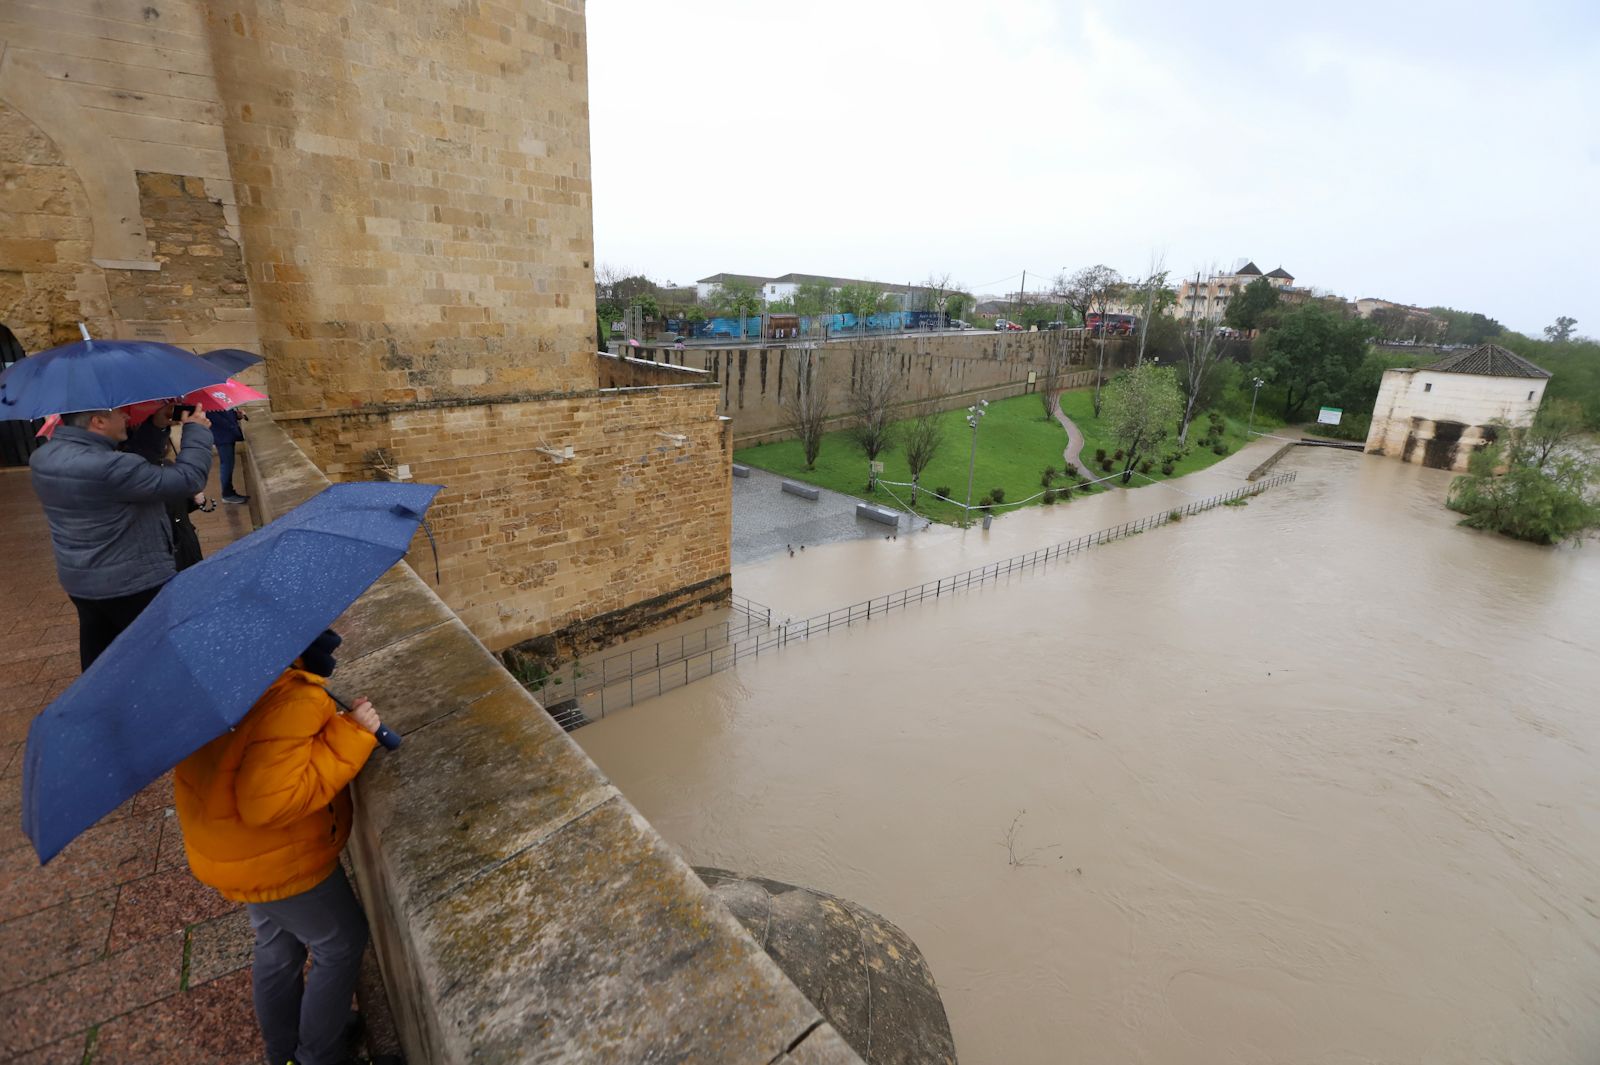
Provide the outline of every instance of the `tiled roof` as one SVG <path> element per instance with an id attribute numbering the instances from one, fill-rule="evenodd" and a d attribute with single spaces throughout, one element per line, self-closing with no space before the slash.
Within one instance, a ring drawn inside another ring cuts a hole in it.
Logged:
<path id="1" fill-rule="evenodd" d="M 1550 373 L 1507 349 L 1491 343 L 1486 343 L 1469 350 L 1453 354 L 1425 368 L 1430 371 L 1503 377 L 1544 379 L 1551 377 Z"/>
<path id="2" fill-rule="evenodd" d="M 743 282 L 757 287 L 761 287 L 776 279 L 753 275 L 745 275 L 733 273 L 718 273 L 708 277 L 699 279 L 697 283 L 704 284 L 722 284 L 732 281 Z"/>
<path id="3" fill-rule="evenodd" d="M 1285 279 L 1290 281 L 1294 281 L 1294 276 L 1280 266 L 1266 275 L 1264 275 L 1270 278 L 1278 278 Z"/>

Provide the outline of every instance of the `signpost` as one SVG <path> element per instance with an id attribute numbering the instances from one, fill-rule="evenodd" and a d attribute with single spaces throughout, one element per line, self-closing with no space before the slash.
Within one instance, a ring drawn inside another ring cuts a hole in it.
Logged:
<path id="1" fill-rule="evenodd" d="M 1340 424 L 1342 416 L 1342 408 L 1337 408 L 1324 406 L 1320 408 L 1317 420 L 1319 424 L 1337 425 Z"/>

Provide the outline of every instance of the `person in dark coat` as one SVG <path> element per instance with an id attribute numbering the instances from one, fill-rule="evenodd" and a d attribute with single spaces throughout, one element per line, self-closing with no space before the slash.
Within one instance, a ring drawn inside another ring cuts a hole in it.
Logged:
<path id="1" fill-rule="evenodd" d="M 218 470 L 221 497 L 226 503 L 243 504 L 248 502 L 248 497 L 236 492 L 232 479 L 235 462 L 235 445 L 243 439 L 239 423 L 240 419 L 248 420 L 248 416 L 232 409 L 208 413 L 219 462 Z"/>
<path id="2" fill-rule="evenodd" d="M 30 477 L 47 519 L 60 582 L 77 609 L 80 625 L 80 664 L 85 670 L 176 573 L 166 501 L 181 501 L 203 490 L 209 473 L 211 445 L 209 423 L 201 411 L 184 415 L 181 449 L 173 465 L 154 465 L 137 455 L 116 451 L 116 446 L 127 439 L 127 417 L 122 410 L 94 410 L 66 414 L 50 440 L 30 457 Z"/>
<path id="3" fill-rule="evenodd" d="M 165 504 L 170 521 L 175 565 L 179 572 L 202 560 L 203 554 L 198 534 L 189 516 L 194 511 L 210 512 L 216 507 L 202 492 L 182 500 L 167 500 Z M 170 431 L 174 406 L 167 404 L 154 411 L 142 424 L 129 429 L 128 438 L 118 449 L 135 454 L 156 465 L 165 465 L 174 459 Z"/>

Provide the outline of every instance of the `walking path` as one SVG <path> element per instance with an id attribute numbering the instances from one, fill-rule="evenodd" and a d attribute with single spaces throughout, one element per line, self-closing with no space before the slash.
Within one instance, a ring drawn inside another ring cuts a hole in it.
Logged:
<path id="1" fill-rule="evenodd" d="M 1063 453 L 1064 463 L 1068 466 L 1077 466 L 1080 471 L 1085 471 L 1085 466 L 1080 460 L 1081 451 L 1085 445 L 1085 439 L 1081 431 L 1070 418 L 1066 416 L 1061 406 L 1060 397 L 1062 393 L 1058 393 L 1054 405 L 1054 415 L 1068 433 L 1068 443 Z"/>

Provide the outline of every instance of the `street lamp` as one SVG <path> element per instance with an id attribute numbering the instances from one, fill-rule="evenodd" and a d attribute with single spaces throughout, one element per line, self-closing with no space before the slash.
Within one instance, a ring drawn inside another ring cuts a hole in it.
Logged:
<path id="1" fill-rule="evenodd" d="M 1264 385 L 1264 380 L 1256 376 L 1253 380 L 1254 388 L 1252 398 L 1252 405 L 1249 420 L 1247 424 L 1247 440 L 1253 429 L 1253 416 L 1260 387 Z"/>
<path id="2" fill-rule="evenodd" d="M 966 521 L 970 524 L 970 515 L 974 476 L 976 448 L 979 424 L 986 411 L 988 404 L 986 400 L 980 399 L 976 404 L 967 408 L 967 423 L 972 431 L 971 449 L 969 456 L 969 477 L 967 489 L 965 512 Z"/>

